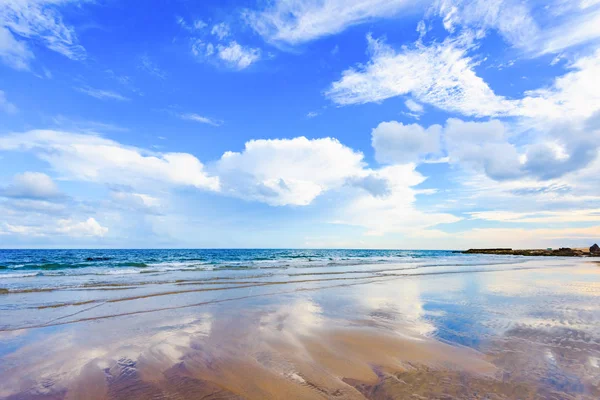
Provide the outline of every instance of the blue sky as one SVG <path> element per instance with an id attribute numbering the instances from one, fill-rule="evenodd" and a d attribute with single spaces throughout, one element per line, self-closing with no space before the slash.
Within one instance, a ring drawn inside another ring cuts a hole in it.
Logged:
<path id="1" fill-rule="evenodd" d="M 0 6 L 0 247 L 293 247 L 404 248 L 442 249 L 487 246 L 533 247 L 588 246 L 600 239 L 600 0 L 513 1 L 509 0 L 374 0 L 172 1 L 64 0 L 6 0 Z"/>

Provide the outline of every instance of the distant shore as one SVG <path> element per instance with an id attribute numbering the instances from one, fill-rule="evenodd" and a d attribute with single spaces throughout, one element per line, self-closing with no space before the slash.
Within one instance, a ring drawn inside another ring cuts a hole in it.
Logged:
<path id="1" fill-rule="evenodd" d="M 464 254 L 484 254 L 507 255 L 534 256 L 549 256 L 572 257 L 600 257 L 600 253 L 592 253 L 587 249 L 576 248 L 542 249 L 522 249 L 500 248 L 484 248 L 480 249 L 471 249 L 460 252 Z"/>

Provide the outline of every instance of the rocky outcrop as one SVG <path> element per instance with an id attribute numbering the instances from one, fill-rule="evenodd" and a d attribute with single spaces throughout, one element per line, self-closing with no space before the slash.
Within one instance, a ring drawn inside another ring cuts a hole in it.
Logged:
<path id="1" fill-rule="evenodd" d="M 589 255 L 581 250 L 568 248 L 550 249 L 527 249 L 515 250 L 508 248 L 492 248 L 490 249 L 470 249 L 462 253 L 467 254 L 485 254 L 508 255 L 533 256 L 551 256 L 574 257 L 581 257 Z"/>
<path id="2" fill-rule="evenodd" d="M 595 245 L 591 246 L 589 250 L 591 255 L 599 255 L 600 257 L 600 246 L 597 245 L 599 244 L 593 244 Z"/>

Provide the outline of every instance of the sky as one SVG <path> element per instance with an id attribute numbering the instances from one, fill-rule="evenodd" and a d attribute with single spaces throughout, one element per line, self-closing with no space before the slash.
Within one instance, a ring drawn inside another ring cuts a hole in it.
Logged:
<path id="1" fill-rule="evenodd" d="M 459 249 L 475 247 L 588 247 L 600 238 L 600 0 L 203 0 L 1 0 L 0 5 L 0 248 L 352 248 Z"/>

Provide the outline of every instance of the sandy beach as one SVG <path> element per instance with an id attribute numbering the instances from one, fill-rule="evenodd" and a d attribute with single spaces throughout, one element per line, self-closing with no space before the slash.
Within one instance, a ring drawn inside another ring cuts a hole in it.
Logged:
<path id="1" fill-rule="evenodd" d="M 408 264 L 325 265 L 314 267 L 153 272 L 128 276 L 103 276 L 101 280 L 60 279 L 60 285 L 13 284 L 0 298 L 0 399 L 353 399 L 597 399 L 600 395 L 600 264 L 584 259 L 477 256 L 459 256 L 434 267 L 429 260 Z"/>

